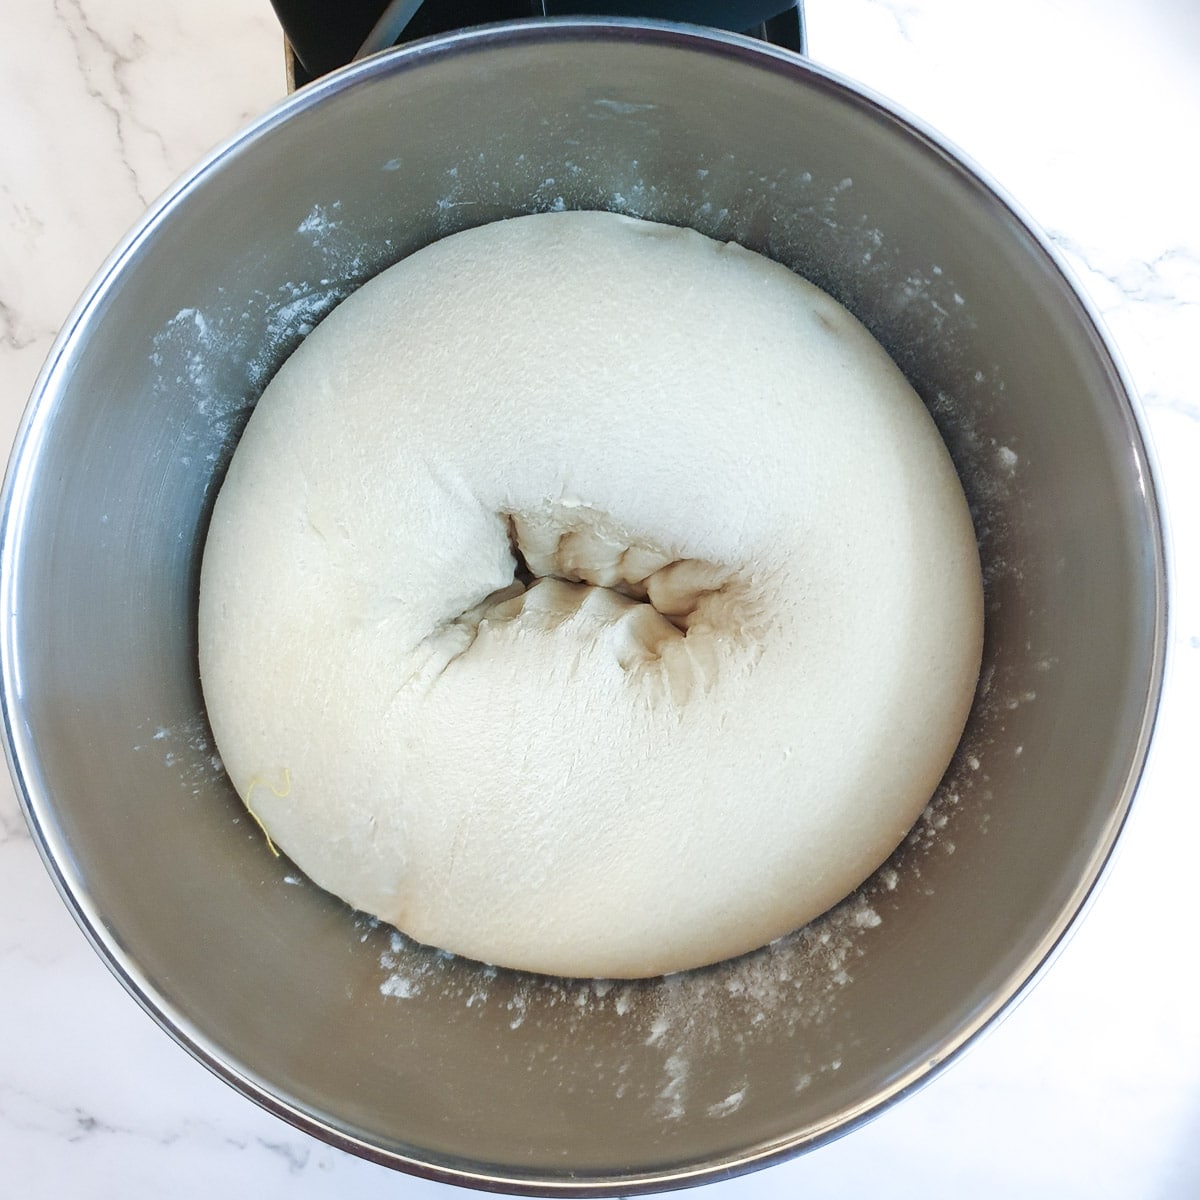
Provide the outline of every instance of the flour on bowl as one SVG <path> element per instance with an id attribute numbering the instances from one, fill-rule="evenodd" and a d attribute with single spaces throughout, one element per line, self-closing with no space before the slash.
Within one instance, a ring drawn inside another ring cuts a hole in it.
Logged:
<path id="1" fill-rule="evenodd" d="M 180 786 L 197 798 L 225 779 L 224 766 L 213 742 L 206 717 L 202 713 L 167 727 L 148 719 L 140 728 L 145 731 L 142 738 L 132 746 L 136 753 L 156 756 L 164 766 L 173 770 Z"/>
<path id="2" fill-rule="evenodd" d="M 874 938 L 887 936 L 887 907 L 879 902 L 906 886 L 925 887 L 921 871 L 928 858 L 954 854 L 956 825 L 966 819 L 986 830 L 993 743 L 969 733 L 944 783 L 910 833 L 907 846 L 856 894 L 810 925 L 751 955 L 698 972 L 645 983 L 563 980 L 501 972 L 418 946 L 402 936 L 358 917 L 363 942 L 386 942 L 378 954 L 379 992 L 398 1006 L 434 997 L 472 1012 L 499 1009 L 514 1036 L 550 1011 L 578 1035 L 600 1014 L 633 1025 L 634 1039 L 661 1057 L 658 1085 L 640 1100 L 667 1121 L 680 1120 L 694 1101 L 693 1057 L 720 1038 L 749 1043 L 781 1023 L 792 1033 L 819 1027 L 830 1019 Z M 314 207 L 295 229 L 329 269 L 232 303 L 183 308 L 166 324 L 154 342 L 153 360 L 164 397 L 185 386 L 195 397 L 195 415 L 174 449 L 184 467 L 199 457 L 219 466 L 255 398 L 291 349 L 356 285 L 365 261 L 336 250 L 344 217 L 337 205 Z M 987 567 L 986 585 L 1020 580 L 1022 565 L 1005 553 L 1010 534 L 1001 516 L 1024 464 L 1018 444 L 999 444 L 962 419 L 973 405 L 949 389 L 934 396 L 930 404 L 963 472 Z M 933 264 L 910 272 L 893 301 L 906 327 L 921 323 L 947 359 L 960 353 L 956 331 L 970 327 L 969 305 L 955 281 Z M 852 215 L 852 181 L 818 182 L 807 177 L 812 212 L 876 278 L 885 279 L 895 258 L 877 231 Z M 712 204 L 713 184 L 737 167 L 730 156 L 697 167 L 694 204 L 697 225 L 719 236 L 789 249 L 786 229 L 756 227 L 757 198 L 733 207 Z M 202 716 L 194 725 L 150 728 L 138 749 L 161 757 L 196 796 L 223 774 Z M 986 726 L 997 713 L 1035 702 L 1035 692 L 1017 685 L 1015 669 L 992 666 L 984 673 L 978 701 Z M 663 200 L 632 161 L 609 195 L 612 206 L 653 219 Z M 466 172 L 448 175 L 442 214 L 447 232 L 476 201 Z M 542 175 L 535 199 L 537 208 L 564 208 L 568 172 Z M 754 1102 L 753 1092 L 744 1086 L 715 1101 L 705 1097 L 703 1113 L 716 1121 Z M 980 394 L 1004 391 L 990 367 L 956 373 Z M 614 1062 L 603 1079 L 617 1096 L 636 1098 L 625 1063 Z M 797 1077 L 797 1092 L 842 1064 L 837 1055 Z M 290 887 L 313 887 L 294 872 L 280 879 Z M 781 181 L 763 178 L 755 188 L 769 193 Z M 1052 655 L 1041 655 L 1047 671 L 1054 667 Z M 256 329 L 253 344 L 241 330 Z"/>
<path id="3" fill-rule="evenodd" d="M 776 1037 L 781 1023 L 790 1037 L 828 1021 L 843 990 L 853 982 L 855 963 L 866 953 L 883 920 L 872 899 L 896 888 L 895 872 L 886 869 L 855 895 L 812 924 L 750 955 L 709 968 L 649 981 L 575 980 L 523 974 L 465 962 L 446 952 L 428 949 L 360 914 L 356 919 L 361 942 L 387 936 L 379 958 L 381 994 L 400 1003 L 425 1000 L 469 1008 L 490 1005 L 502 1011 L 507 1029 L 518 1032 L 528 1021 L 553 1019 L 556 1037 L 581 1038 L 598 1019 L 615 1018 L 632 1024 L 625 1045 L 642 1047 L 659 1056 L 658 1082 L 651 1095 L 630 1085 L 630 1060 L 614 1059 L 597 1068 L 617 1099 L 646 1104 L 655 1118 L 675 1122 L 689 1113 L 691 1068 L 696 1056 L 723 1046 L 734 1056 L 770 1031 Z M 705 1101 L 704 1115 L 712 1120 L 729 1116 L 749 1101 L 749 1085 L 744 1084 L 717 1102 Z"/>

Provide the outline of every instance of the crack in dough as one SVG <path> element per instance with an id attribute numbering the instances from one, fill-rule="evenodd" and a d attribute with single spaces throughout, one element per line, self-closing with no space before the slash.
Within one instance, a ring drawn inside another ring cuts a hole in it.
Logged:
<path id="1" fill-rule="evenodd" d="M 682 705 L 695 690 L 707 691 L 715 681 L 719 656 L 714 641 L 737 640 L 753 653 L 758 634 L 749 597 L 754 589 L 728 567 L 698 559 L 673 558 L 668 552 L 620 533 L 596 508 L 577 503 L 550 505 L 538 513 L 504 513 L 514 560 L 514 580 L 438 627 L 422 645 L 429 657 L 410 678 L 412 685 L 426 688 L 476 645 L 478 637 L 498 625 L 522 621 L 549 632 L 574 621 L 587 627 L 584 638 L 603 638 L 624 672 L 643 671 L 648 693 Z"/>

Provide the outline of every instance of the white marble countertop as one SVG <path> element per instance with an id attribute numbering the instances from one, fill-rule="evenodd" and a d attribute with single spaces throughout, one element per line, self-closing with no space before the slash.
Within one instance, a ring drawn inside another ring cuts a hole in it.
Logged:
<path id="1" fill-rule="evenodd" d="M 1168 691 L 1150 768 L 1108 882 L 1051 972 L 1000 1026 L 923 1091 L 841 1141 L 774 1169 L 707 1189 L 721 1200 L 786 1193 L 828 1197 L 1005 1196 L 1166 1200 L 1200 1196 L 1200 1032 L 1195 995 L 1200 965 L 1193 913 L 1200 806 L 1192 753 L 1200 695 L 1200 377 L 1195 358 L 1200 339 L 1200 7 L 1192 0 L 1022 0 L 808 0 L 812 56 L 868 84 L 931 122 L 991 173 L 1052 235 L 1105 319 L 1140 391 L 1159 459 L 1175 544 L 1174 623 Z M 284 94 L 281 39 L 267 0 L 208 0 L 202 5 L 133 0 L 8 0 L 0 58 L 0 438 L 7 446 L 52 336 L 104 257 L 155 196 L 211 147 Z M 446 1187 L 403 1177 L 331 1149 L 258 1110 L 191 1060 L 124 994 L 79 933 L 44 872 L 5 777 L 0 797 L 0 1191 L 24 1200 L 234 1196 L 308 1198 L 454 1195 Z"/>

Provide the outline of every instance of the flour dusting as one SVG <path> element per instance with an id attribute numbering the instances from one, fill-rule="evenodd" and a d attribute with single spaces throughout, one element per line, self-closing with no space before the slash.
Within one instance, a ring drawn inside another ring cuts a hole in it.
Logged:
<path id="1" fill-rule="evenodd" d="M 629 1028 L 630 1059 L 605 1063 L 598 1084 L 611 1087 L 614 1098 L 647 1105 L 656 1118 L 675 1122 L 690 1112 L 694 1061 L 720 1048 L 736 1056 L 784 1025 L 789 1036 L 824 1024 L 835 1010 L 840 993 L 854 981 L 854 964 L 865 954 L 883 919 L 871 898 L 895 888 L 895 872 L 885 874 L 812 924 L 752 954 L 708 968 L 649 981 L 575 980 L 529 975 L 470 963 L 446 952 L 423 947 L 366 915 L 356 916 L 361 940 L 386 935 L 385 947 L 379 955 L 380 994 L 396 1002 L 458 1005 L 465 1009 L 489 1005 L 503 1015 L 502 1027 L 516 1034 L 531 1021 L 553 1021 L 556 1038 L 581 1039 L 599 1022 L 611 1019 L 633 1023 Z M 628 1072 L 638 1046 L 658 1056 L 660 1075 L 651 1095 L 631 1087 Z M 745 1083 L 719 1100 L 702 1102 L 707 1119 L 729 1117 L 747 1102 L 749 1087 Z"/>
<path id="2" fill-rule="evenodd" d="M 665 1084 L 658 1094 L 659 1103 L 656 1107 L 656 1114 L 660 1119 L 677 1120 L 686 1114 L 685 1092 L 689 1071 L 689 1060 L 681 1053 L 670 1053 L 664 1061 Z"/>
<path id="3" fill-rule="evenodd" d="M 707 1107 L 706 1113 L 707 1117 L 719 1119 L 736 1112 L 741 1106 L 746 1096 L 747 1089 L 744 1085 L 741 1089 L 732 1093 L 723 1100 Z"/>
<path id="4" fill-rule="evenodd" d="M 652 981 L 566 980 L 499 971 L 420 945 L 362 915 L 353 924 L 388 1005 L 438 1004 L 476 1015 L 494 1015 L 503 1034 L 517 1040 L 547 1028 L 557 1037 L 584 1040 L 598 1023 L 618 1022 L 630 1054 L 597 1065 L 596 1086 L 670 1123 L 696 1112 L 717 1121 L 754 1106 L 756 1094 L 745 1082 L 702 1095 L 700 1061 L 716 1048 L 735 1057 L 762 1039 L 798 1036 L 827 1025 L 854 984 L 857 965 L 888 932 L 890 915 L 907 893 L 932 893 L 930 865 L 955 853 L 957 832 L 967 823 L 986 833 L 994 761 L 1006 717 L 1039 700 L 1023 668 L 1052 672 L 1058 660 L 1034 644 L 1025 662 L 987 663 L 980 682 L 975 717 L 946 778 L 895 856 L 860 889 L 820 919 L 758 951 L 711 968 Z M 862 287 L 888 286 L 882 321 L 899 331 L 885 340 L 906 373 L 931 343 L 957 382 L 924 393 L 953 453 L 971 500 L 990 597 L 1003 587 L 1021 597 L 1024 566 L 1011 551 L 1013 503 L 1027 464 L 1022 445 L 992 438 L 972 413 L 985 414 L 1003 397 L 1006 384 L 995 365 L 965 361 L 963 348 L 973 325 L 967 289 L 936 263 L 909 265 L 893 289 L 898 251 L 855 208 L 851 180 L 820 180 L 804 169 L 747 179 L 732 153 L 697 160 L 688 194 L 666 198 L 635 157 L 611 170 L 592 203 L 654 220 L 666 209 L 713 237 L 742 241 L 805 270 L 803 241 L 816 231 L 836 242 L 843 260 L 861 270 Z M 176 405 L 181 389 L 189 400 L 176 441 L 161 448 L 191 475 L 201 463 L 214 484 L 258 395 L 282 362 L 337 303 L 396 256 L 391 241 L 367 249 L 352 236 L 345 211 L 338 202 L 313 206 L 293 227 L 311 268 L 295 277 L 188 305 L 164 322 L 151 347 L 156 397 Z M 148 719 L 138 733 L 137 753 L 155 756 L 195 798 L 229 786 L 203 714 L 173 724 Z M 430 216 L 441 235 L 504 201 L 496 165 L 483 157 L 448 170 Z M 581 147 L 577 158 L 548 169 L 518 157 L 514 167 L 528 175 L 527 208 L 533 210 L 574 208 L 590 173 Z M 832 1046 L 788 1083 L 797 1096 L 843 1066 L 842 1050 Z M 639 121 L 644 105 L 602 98 L 593 104 L 597 121 Z M 649 1090 L 633 1081 L 634 1048 L 654 1056 L 655 1081 Z M 777 222 L 769 214 L 779 188 L 794 198 L 795 220 Z M 315 886 L 292 870 L 279 874 L 281 885 L 301 889 Z M 838 295 L 834 280 L 814 276 L 815 282 Z M 402 160 L 389 159 L 380 170 L 399 173 Z"/>
<path id="5" fill-rule="evenodd" d="M 672 1124 L 697 1111 L 709 1120 L 721 1120 L 754 1103 L 753 1092 L 744 1084 L 715 1098 L 697 1093 L 699 1065 L 716 1055 L 738 1061 L 764 1038 L 771 1045 L 808 1034 L 810 1044 L 822 1044 L 817 1032 L 831 1022 L 874 940 L 887 935 L 888 916 L 901 893 L 932 894 L 929 865 L 956 854 L 955 830 L 965 821 L 986 834 L 995 735 L 987 733 L 999 713 L 1037 701 L 1033 690 L 1012 686 L 1016 671 L 991 664 L 982 678 L 976 705 L 979 717 L 968 731 L 943 782 L 896 854 L 861 888 L 821 918 L 753 953 L 707 968 L 650 981 L 566 980 L 482 967 L 421 946 L 391 929 L 379 961 L 381 995 L 402 1003 L 429 1002 L 500 1009 L 513 1035 L 552 1020 L 552 1037 L 577 1040 L 611 1019 L 629 1027 L 622 1041 L 629 1056 L 598 1063 L 596 1086 L 609 1088 L 615 1101 L 643 1106 L 655 1118 Z M 793 1087 L 797 1095 L 842 1067 L 845 1055 L 832 1043 L 826 1057 L 795 1074 Z M 651 1091 L 631 1081 L 646 1052 L 656 1057 L 657 1081 Z M 382 931 L 374 920 L 359 916 L 362 929 Z M 1046 656 L 1043 669 L 1052 670 L 1053 660 Z"/>
<path id="6" fill-rule="evenodd" d="M 140 754 L 152 753 L 166 767 L 172 769 L 179 785 L 196 798 L 206 794 L 215 785 L 219 785 L 226 777 L 224 765 L 212 739 L 207 719 L 202 712 L 171 726 L 163 726 L 150 721 L 144 722 L 141 728 L 151 730 L 148 736 L 133 745 L 133 750 Z"/>

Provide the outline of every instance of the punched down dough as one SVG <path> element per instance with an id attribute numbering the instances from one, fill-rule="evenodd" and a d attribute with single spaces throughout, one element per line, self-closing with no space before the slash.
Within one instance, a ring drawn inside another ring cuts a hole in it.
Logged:
<path id="1" fill-rule="evenodd" d="M 686 231 L 599 212 L 521 217 L 456 234 L 411 256 L 354 293 L 309 336 L 271 382 L 246 428 L 217 501 L 202 567 L 199 662 L 212 729 L 231 779 L 274 843 L 319 885 L 423 942 L 493 964 L 563 975 L 636 978 L 702 965 L 755 948 L 807 922 L 854 889 L 891 853 L 927 803 L 959 739 L 977 680 L 983 623 L 980 572 L 971 519 L 949 455 L 918 398 L 864 327 L 824 293 L 764 257 Z"/>

